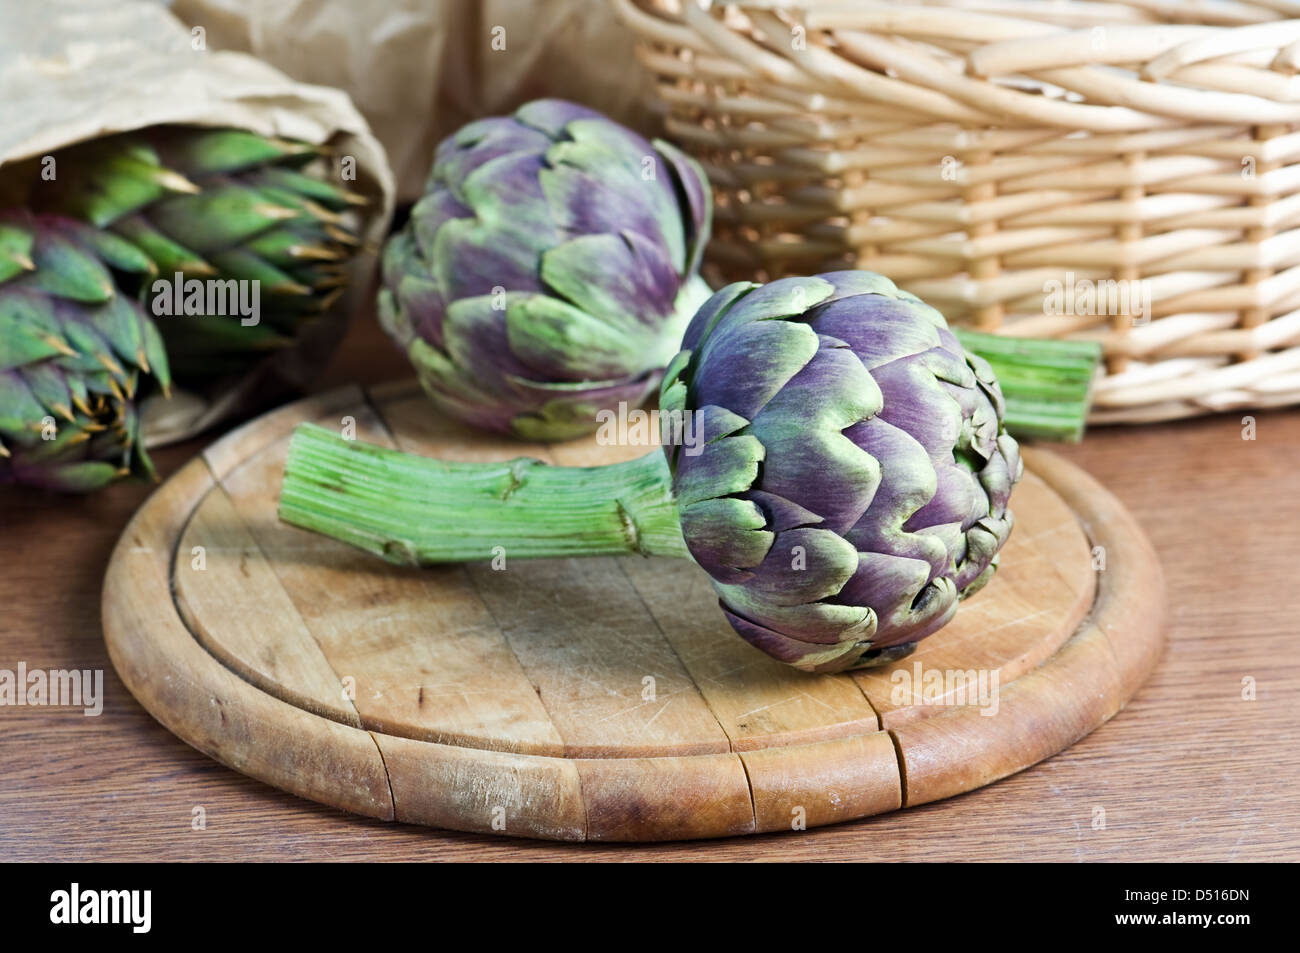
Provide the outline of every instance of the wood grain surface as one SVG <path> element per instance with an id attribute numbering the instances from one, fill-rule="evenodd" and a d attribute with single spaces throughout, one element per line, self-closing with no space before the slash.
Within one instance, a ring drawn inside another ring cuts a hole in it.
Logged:
<path id="1" fill-rule="evenodd" d="M 1300 656 L 1296 644 L 1300 602 L 1290 560 L 1300 541 L 1300 412 L 1258 413 L 1256 440 L 1243 442 L 1237 415 L 1129 430 L 1101 430 L 1064 454 L 1101 480 L 1142 522 L 1164 564 L 1170 597 L 1170 644 L 1154 676 L 1115 720 L 1037 768 L 960 797 L 834 827 L 729 840 L 643 846 L 545 843 L 458 834 L 349 816 L 238 775 L 175 738 L 132 699 L 108 663 L 99 625 L 100 587 L 109 552 L 149 488 L 123 485 L 91 499 L 66 500 L 20 490 L 0 497 L 6 559 L 0 578 L 0 668 L 103 668 L 107 698 L 99 718 L 66 709 L 0 708 L 0 860 L 73 859 L 613 859 L 852 859 L 1247 860 L 1300 858 L 1300 828 L 1292 794 L 1300 780 Z M 403 364 L 370 323 L 361 323 L 320 386 L 384 380 L 404 374 Z M 163 472 L 170 474 L 202 447 L 198 442 L 158 453 Z M 780 806 L 755 805 L 759 828 L 783 828 Z M 768 769 L 759 750 L 743 754 L 751 774 Z M 615 831 L 637 819 L 608 816 L 598 826 Z M 851 764 L 856 753 L 844 750 L 824 765 Z M 192 819 L 200 807 L 207 826 L 195 831 Z M 451 762 L 426 770 L 456 772 Z M 401 781 L 420 790 L 421 777 Z"/>

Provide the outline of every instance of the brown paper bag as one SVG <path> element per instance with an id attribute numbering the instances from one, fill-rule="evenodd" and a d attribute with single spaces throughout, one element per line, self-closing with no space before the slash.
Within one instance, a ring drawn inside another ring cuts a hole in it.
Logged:
<path id="1" fill-rule="evenodd" d="M 654 132 L 655 123 L 644 105 L 653 79 L 635 61 L 635 38 L 605 0 L 295 0 L 176 0 L 173 9 L 186 23 L 204 30 L 212 48 L 248 51 L 299 80 L 346 89 L 385 146 L 396 176 L 400 201 L 419 197 L 437 142 L 470 119 L 505 113 L 530 99 L 551 95 L 581 102 L 643 132 Z"/>

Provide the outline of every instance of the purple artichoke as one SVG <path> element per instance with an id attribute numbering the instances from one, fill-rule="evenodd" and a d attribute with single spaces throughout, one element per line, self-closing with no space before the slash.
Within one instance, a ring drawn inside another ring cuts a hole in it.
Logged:
<path id="1" fill-rule="evenodd" d="M 409 223 L 385 248 L 379 310 L 382 325 L 409 356 L 429 396 L 441 409 L 478 426 L 531 439 L 556 441 L 596 430 L 598 410 L 641 403 L 655 388 L 694 310 L 710 293 L 696 272 L 711 220 L 711 197 L 700 166 L 664 141 L 652 143 L 589 109 L 559 100 L 538 100 L 511 115 L 472 122 L 439 145 L 425 195 L 414 205 Z"/>
<path id="2" fill-rule="evenodd" d="M 318 427 L 302 426 L 292 439 L 281 497 L 282 519 L 352 543 L 400 564 L 421 564 L 489 558 L 498 546 L 512 558 L 628 553 L 690 556 L 709 574 L 730 623 L 751 645 L 807 671 L 828 672 L 878 665 L 903 656 L 952 617 L 959 601 L 987 583 L 1013 524 L 1007 501 L 1023 470 L 1016 441 L 1004 431 L 1001 390 L 986 361 L 965 351 L 939 313 L 877 273 L 846 271 L 757 285 L 737 282 L 719 291 L 700 307 L 662 381 L 660 414 L 693 437 L 667 451 L 604 467 L 563 469 L 524 459 L 498 464 L 452 464 L 347 441 Z"/>
<path id="3" fill-rule="evenodd" d="M 988 363 L 964 350 L 937 311 L 876 273 L 847 271 L 777 281 L 762 287 L 740 282 L 718 292 L 695 316 L 663 381 L 661 411 L 692 410 L 703 437 L 702 453 L 669 447 L 683 536 L 693 558 L 712 578 L 723 609 L 737 633 L 767 653 L 806 670 L 832 671 L 900 657 L 951 619 L 959 601 L 986 584 L 1013 523 L 1007 500 L 1023 470 L 1016 441 L 1002 427 L 1003 401 Z"/>

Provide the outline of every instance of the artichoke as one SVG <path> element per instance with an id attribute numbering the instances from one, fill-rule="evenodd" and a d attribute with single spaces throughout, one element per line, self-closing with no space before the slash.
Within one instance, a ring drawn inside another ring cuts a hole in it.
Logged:
<path id="1" fill-rule="evenodd" d="M 198 390 L 218 379 L 241 374 L 267 354 L 293 344 L 340 295 L 346 282 L 345 265 L 360 245 L 350 208 L 365 201 L 325 178 L 321 147 L 225 128 L 155 127 L 83 143 L 58 154 L 54 180 L 33 191 L 32 203 L 110 231 L 132 243 L 153 262 L 160 278 L 172 282 L 178 272 L 184 279 L 258 281 L 259 315 L 253 324 L 227 307 L 219 314 L 174 314 L 146 288 L 144 294 L 159 323 L 177 381 Z"/>
<path id="2" fill-rule="evenodd" d="M 711 199 L 705 175 L 694 161 L 663 141 L 650 142 L 592 110 L 557 99 L 526 103 L 512 115 L 471 122 L 439 145 L 424 196 L 414 205 L 409 222 L 385 247 L 379 309 L 382 324 L 411 360 L 429 396 L 441 409 L 481 427 L 539 441 L 564 439 L 596 430 L 598 411 L 625 402 L 634 407 L 655 389 L 664 366 L 677 350 L 687 321 L 710 291 L 696 273 L 711 222 Z"/>
<path id="3" fill-rule="evenodd" d="M 123 239 L 69 219 L 18 212 L 0 213 L 0 484 L 20 483 L 67 491 L 92 491 L 128 473 L 153 476 L 153 468 L 140 442 L 135 400 L 145 389 L 169 385 L 168 361 L 156 328 L 134 300 L 116 290 L 115 275 L 149 276 L 153 265 L 139 250 Z"/>
<path id="4" fill-rule="evenodd" d="M 281 496 L 281 518 L 408 565 L 488 558 L 499 545 L 511 558 L 635 552 L 692 557 L 710 576 L 726 617 L 741 636 L 763 651 L 802 670 L 828 672 L 876 665 L 901 657 L 951 618 L 959 602 L 989 581 L 1013 522 L 1007 501 L 1023 470 L 1016 441 L 1004 430 L 1001 388 L 987 363 L 964 350 L 939 313 L 878 274 L 844 271 L 759 285 L 737 282 L 717 292 L 697 312 L 663 378 L 660 412 L 695 438 L 626 463 L 594 468 L 551 467 L 525 458 L 500 464 L 451 464 L 342 440 L 331 432 L 304 424 L 293 436 Z"/>
<path id="5" fill-rule="evenodd" d="M 1016 441 L 1004 430 L 1002 393 L 988 362 L 963 349 L 940 313 L 878 274 L 850 271 L 776 281 L 764 287 L 735 283 L 717 294 L 695 317 L 664 380 L 660 411 L 690 411 L 698 417 L 704 448 L 697 455 L 669 446 L 683 535 L 693 558 L 711 577 L 728 621 L 746 640 L 779 659 L 809 670 L 840 670 L 899 657 L 952 618 L 959 600 L 979 590 L 990 578 L 1013 521 L 1006 503 L 1023 470 Z"/>

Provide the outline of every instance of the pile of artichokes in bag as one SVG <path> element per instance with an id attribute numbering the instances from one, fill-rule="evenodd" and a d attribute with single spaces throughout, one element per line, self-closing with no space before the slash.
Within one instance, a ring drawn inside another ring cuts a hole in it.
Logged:
<path id="1" fill-rule="evenodd" d="M 5 169 L 9 180 L 26 178 L 25 207 L 5 213 L 0 238 L 0 441 L 0 483 L 21 483 L 68 491 L 96 490 L 119 476 L 153 474 L 140 439 L 139 400 L 175 383 L 198 391 L 248 372 L 267 356 L 295 345 L 326 313 L 346 283 L 345 266 L 360 244 L 351 210 L 362 200 L 329 180 L 318 147 L 231 129 L 156 127 L 83 143 L 55 154 L 51 177 L 38 168 Z M 199 307 L 174 307 L 190 300 L 195 281 L 222 290 L 224 305 L 213 311 L 202 293 Z M 252 316 L 236 309 L 236 299 L 257 307 Z M 240 288 L 258 289 L 240 300 Z"/>
<path id="2" fill-rule="evenodd" d="M 597 429 L 598 413 L 660 384 L 659 411 L 679 440 L 636 460 L 602 467 L 556 468 L 525 457 L 499 464 L 449 463 L 349 441 L 312 424 L 299 427 L 291 442 L 280 502 L 280 518 L 408 566 L 487 559 L 500 547 L 512 558 L 636 553 L 691 558 L 709 575 L 729 623 L 751 645 L 802 670 L 832 672 L 877 665 L 902 657 L 951 618 L 959 602 L 988 583 L 1013 524 L 1008 499 L 1023 470 L 1011 420 L 1027 435 L 1078 436 L 1099 351 L 1095 345 L 1016 341 L 951 330 L 941 314 L 879 274 L 854 270 L 726 286 L 701 302 L 696 271 L 711 217 L 708 187 L 700 167 L 665 144 L 648 142 L 579 106 L 540 100 L 507 117 L 474 122 L 440 145 L 426 194 L 386 251 L 379 309 L 384 326 L 408 355 L 435 405 L 475 425 L 531 439 L 560 440 Z M 995 367 L 1014 385 L 1005 396 Z"/>
<path id="3" fill-rule="evenodd" d="M 219 313 L 173 313 L 161 306 L 154 309 L 178 384 L 200 388 L 222 377 L 238 375 L 267 353 L 288 346 L 339 297 L 346 281 L 344 264 L 360 243 L 348 210 L 364 201 L 333 182 L 320 168 L 307 168 L 322 156 L 320 148 L 235 129 L 157 127 L 84 143 L 66 150 L 58 159 L 59 173 L 47 187 L 34 193 L 34 201 L 127 239 L 148 256 L 160 278 L 257 282 L 260 313 L 255 324 L 230 307 Z"/>

